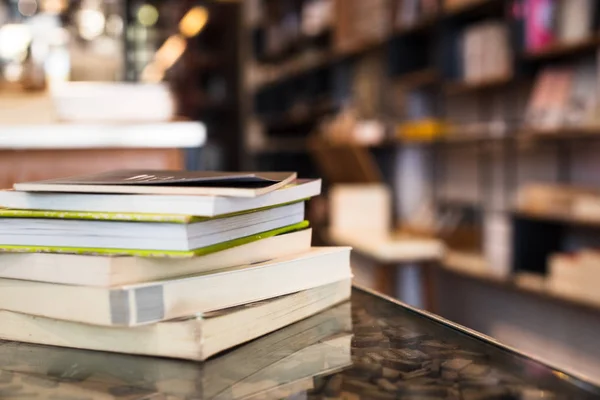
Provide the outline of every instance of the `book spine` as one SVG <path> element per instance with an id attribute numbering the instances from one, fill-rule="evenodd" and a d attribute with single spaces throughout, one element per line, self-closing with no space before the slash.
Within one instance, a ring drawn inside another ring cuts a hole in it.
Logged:
<path id="1" fill-rule="evenodd" d="M 553 0 L 529 0 L 527 3 L 526 27 L 527 43 L 527 50 L 534 51 L 540 50 L 555 41 L 554 27 L 556 8 L 556 2 Z"/>

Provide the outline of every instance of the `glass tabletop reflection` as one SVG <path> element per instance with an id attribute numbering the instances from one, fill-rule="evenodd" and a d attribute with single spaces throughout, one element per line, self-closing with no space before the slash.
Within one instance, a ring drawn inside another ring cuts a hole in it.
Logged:
<path id="1" fill-rule="evenodd" d="M 506 399 L 600 399 L 600 390 L 595 386 L 524 356 L 482 336 L 437 318 L 383 298 L 358 288 L 354 288 L 351 300 L 314 316 L 233 349 L 204 363 L 107 353 L 0 341 L 0 399 L 38 399 L 69 400 L 98 399 L 140 399 L 308 399 L 331 398 L 360 399 L 454 399 L 461 400 Z"/>

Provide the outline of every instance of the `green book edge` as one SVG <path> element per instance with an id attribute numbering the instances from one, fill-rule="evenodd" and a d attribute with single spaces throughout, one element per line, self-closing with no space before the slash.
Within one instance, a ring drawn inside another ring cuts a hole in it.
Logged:
<path id="1" fill-rule="evenodd" d="M 0 253 L 56 253 L 86 255 L 115 256 L 126 256 L 168 258 L 188 258 L 206 255 L 246 244 L 271 237 L 298 231 L 303 230 L 309 227 L 309 222 L 305 220 L 299 223 L 249 236 L 244 237 L 189 251 L 149 250 L 127 249 L 85 248 L 49 246 L 0 245 Z"/>
<path id="2" fill-rule="evenodd" d="M 0 218 L 29 218 L 52 219 L 83 220 L 112 221 L 135 222 L 184 223 L 193 223 L 225 218 L 262 211 L 305 201 L 309 199 L 301 199 L 295 201 L 274 205 L 211 217 L 207 217 L 173 214 L 132 213 L 100 212 L 64 211 L 38 210 L 31 210 L 0 208 Z"/>

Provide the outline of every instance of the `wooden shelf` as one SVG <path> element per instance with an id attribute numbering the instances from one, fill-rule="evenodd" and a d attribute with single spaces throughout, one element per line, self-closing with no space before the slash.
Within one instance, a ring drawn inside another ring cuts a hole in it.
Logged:
<path id="1" fill-rule="evenodd" d="M 400 75 L 394 80 L 398 83 L 407 88 L 415 88 L 424 86 L 433 85 L 440 82 L 441 77 L 438 71 L 434 68 L 425 68 L 427 69 L 418 70 L 413 72 L 405 73 Z"/>
<path id="2" fill-rule="evenodd" d="M 478 272 L 474 273 L 466 269 L 458 268 L 451 266 L 446 266 L 444 262 L 443 271 L 461 277 L 512 292 L 521 293 L 529 296 L 533 296 L 541 300 L 551 302 L 562 306 L 573 307 L 587 311 L 596 313 L 600 312 L 600 304 L 587 299 L 568 296 L 554 292 L 545 288 L 542 281 L 539 285 L 530 285 L 520 282 L 515 276 L 503 277 L 496 276 L 489 272 Z"/>
<path id="3" fill-rule="evenodd" d="M 600 35 L 595 35 L 590 37 L 589 37 L 582 40 L 568 43 L 554 43 L 547 46 L 542 49 L 533 51 L 526 52 L 523 56 L 524 59 L 531 60 L 541 60 L 557 58 L 581 54 L 581 53 L 595 51 L 600 44 Z"/>
<path id="4" fill-rule="evenodd" d="M 459 95 L 477 91 L 493 89 L 504 86 L 510 83 L 513 79 L 513 75 L 505 75 L 473 82 L 463 81 L 449 82 L 444 85 L 444 90 L 447 95 Z"/>
<path id="5" fill-rule="evenodd" d="M 459 16 L 473 12 L 483 9 L 487 7 L 502 6 L 504 2 L 503 0 L 473 0 L 469 1 L 466 1 L 462 4 L 452 7 L 445 7 L 443 11 L 444 16 L 450 17 L 454 17 Z"/>
<path id="6" fill-rule="evenodd" d="M 258 90 L 264 87 L 290 78 L 331 63 L 335 60 L 335 54 L 329 51 L 323 51 L 307 55 L 302 55 L 302 56 L 277 65 L 277 67 L 269 66 L 260 67 L 271 71 L 266 73 L 263 72 L 264 77 L 258 80 L 250 87 L 254 90 Z"/>
<path id="7" fill-rule="evenodd" d="M 517 210 L 519 209 L 513 211 L 513 215 L 518 218 L 548 222 L 558 223 L 589 228 L 600 229 L 600 220 L 594 220 L 573 216 L 569 214 L 563 214 L 525 210 Z"/>
<path id="8" fill-rule="evenodd" d="M 284 154 L 295 153 L 306 153 L 308 150 L 308 146 L 306 138 L 268 138 L 266 142 L 263 146 L 249 150 L 254 154 L 267 154 L 280 153 Z"/>
<path id="9" fill-rule="evenodd" d="M 335 64 L 345 59 L 365 53 L 375 49 L 387 42 L 389 38 L 387 37 L 381 40 L 370 42 L 349 50 L 339 51 L 330 50 L 304 54 L 294 59 L 282 63 L 275 66 L 264 66 L 258 68 L 266 68 L 272 70 L 268 73 L 263 73 L 265 77 L 258 79 L 250 85 L 250 90 L 255 91 L 259 90 L 264 87 L 278 83 L 318 68 Z"/>
<path id="10" fill-rule="evenodd" d="M 600 126 L 598 127 L 566 127 L 555 129 L 526 129 L 522 130 L 518 133 L 518 137 L 523 140 L 558 140 L 581 139 L 600 139 Z"/>
<path id="11" fill-rule="evenodd" d="M 436 144 L 452 145 L 469 144 L 476 144 L 481 143 L 496 142 L 508 139 L 511 136 L 493 136 L 485 134 L 456 134 L 452 135 L 447 135 L 443 137 L 436 140 Z"/>
<path id="12" fill-rule="evenodd" d="M 272 130 L 285 131 L 303 125 L 315 125 L 319 123 L 321 119 L 334 112 L 339 108 L 331 101 L 323 101 L 319 104 L 318 99 L 315 106 L 309 109 L 287 112 L 280 116 L 271 118 L 262 118 L 261 120 L 267 129 Z"/>

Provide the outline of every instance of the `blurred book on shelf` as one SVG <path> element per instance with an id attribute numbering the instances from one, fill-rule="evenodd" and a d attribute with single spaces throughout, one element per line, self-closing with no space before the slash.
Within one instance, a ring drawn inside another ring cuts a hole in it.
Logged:
<path id="1" fill-rule="evenodd" d="M 443 121 L 431 118 L 432 119 L 427 119 L 403 122 L 397 125 L 396 130 L 396 136 L 400 139 L 407 141 L 425 142 L 434 140 L 444 136 L 447 128 Z"/>
<path id="2" fill-rule="evenodd" d="M 357 251 L 375 258 L 381 261 L 416 260 L 438 260 L 444 252 L 444 246 L 441 241 L 431 237 L 423 231 L 411 229 L 396 230 L 392 214 L 392 197 L 390 188 L 383 184 L 354 184 L 352 185 L 334 185 L 330 193 L 330 222 L 328 232 L 328 239 L 334 243 L 350 245 Z M 369 212 L 357 212 L 357 210 L 369 210 Z"/>
<path id="3" fill-rule="evenodd" d="M 437 0 L 396 0 L 392 3 L 394 8 L 393 13 L 394 22 L 393 23 L 395 29 L 409 29 L 423 21 L 427 21 L 435 16 L 439 13 L 439 5 Z"/>
<path id="4" fill-rule="evenodd" d="M 332 117 L 324 120 L 319 128 L 318 134 L 325 140 L 333 144 L 340 144 L 347 143 L 358 145 L 377 145 L 383 143 L 386 138 L 386 128 L 383 122 L 377 119 L 361 119 L 354 108 L 346 108 Z"/>
<path id="5" fill-rule="evenodd" d="M 600 223 L 600 190 L 593 188 L 589 188 L 561 185 L 537 184 L 530 184 L 521 189 L 518 194 L 517 201 L 517 207 L 518 211 L 528 213 L 542 217 L 579 221 L 583 223 Z"/>
<path id="6" fill-rule="evenodd" d="M 597 249 L 583 249 L 573 253 L 555 253 L 550 256 L 548 262 L 547 288 L 556 293 L 573 298 L 585 300 L 600 304 L 600 292 L 598 291 L 597 284 L 600 279 L 600 251 Z"/>
<path id="7" fill-rule="evenodd" d="M 594 0 L 516 0 L 513 7 L 520 11 L 517 15 L 517 23 L 520 27 L 521 37 L 519 38 L 526 53 L 534 54 L 543 52 L 555 45 L 580 43 L 593 37 L 595 20 Z"/>
<path id="8" fill-rule="evenodd" d="M 558 1 L 554 0 L 524 0 L 525 14 L 525 46 L 528 51 L 535 51 L 543 48 L 554 42 L 556 39 L 555 26 L 558 13 L 557 6 Z"/>
<path id="9" fill-rule="evenodd" d="M 479 83 L 501 78 L 513 76 L 513 55 L 509 40 L 509 31 L 507 26 L 504 22 L 498 21 L 490 21 L 473 25 L 465 29 L 462 34 L 459 47 L 462 51 L 459 63 L 462 67 L 462 80 L 471 83 Z"/>
<path id="10" fill-rule="evenodd" d="M 551 129 L 561 126 L 566 108 L 573 74 L 572 68 L 558 67 L 548 67 L 540 72 L 537 77 L 526 113 L 526 125 L 544 129 Z"/>
<path id="11" fill-rule="evenodd" d="M 350 52 L 366 46 L 381 42 L 390 34 L 392 22 L 390 16 L 392 13 L 392 3 L 388 0 L 372 0 L 367 2 L 359 0 L 335 0 L 335 7 L 336 22 L 335 31 L 335 50 L 343 52 Z"/>
<path id="12" fill-rule="evenodd" d="M 392 213 L 392 197 L 390 188 L 383 184 L 359 184 L 349 185 L 339 184 L 332 187 L 329 195 L 330 211 L 330 230 L 344 232 L 353 231 L 357 233 L 367 231 L 371 234 L 387 234 L 393 228 Z M 370 210 L 368 213 L 364 212 L 357 212 L 357 210 Z"/>
<path id="13" fill-rule="evenodd" d="M 562 0 L 559 5 L 558 18 L 558 36 L 561 41 L 566 43 L 578 41 L 587 38 L 593 33 L 594 15 L 594 6 L 595 0 Z"/>
<path id="14" fill-rule="evenodd" d="M 554 130 L 562 128 L 598 126 L 597 114 L 599 105 L 598 98 L 598 69 L 596 60 L 585 60 L 578 63 L 569 65 L 546 67 L 539 72 L 536 79 L 526 112 L 525 123 L 527 127 L 540 130 Z"/>

